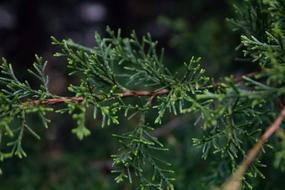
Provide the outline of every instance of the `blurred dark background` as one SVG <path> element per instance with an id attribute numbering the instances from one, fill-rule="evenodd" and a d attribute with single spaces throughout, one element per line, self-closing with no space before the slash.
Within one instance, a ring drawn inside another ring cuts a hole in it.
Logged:
<path id="1" fill-rule="evenodd" d="M 232 53 L 232 47 L 227 49 L 234 41 L 225 22 L 225 18 L 231 16 L 232 9 L 230 1 L 222 0 L 204 0 L 200 1 L 196 0 L 131 0 L 123 0 L 119 1 L 109 0 L 96 1 L 78 0 L 0 0 L 0 56 L 5 56 L 12 62 L 16 63 L 18 67 L 28 67 L 33 63 L 35 53 L 42 55 L 50 56 L 51 45 L 50 44 L 50 36 L 52 35 L 58 38 L 70 38 L 79 43 L 89 46 L 94 45 L 94 32 L 97 31 L 103 33 L 107 24 L 114 29 L 121 28 L 126 35 L 133 29 L 140 35 L 150 32 L 153 37 L 159 41 L 162 46 L 168 48 L 167 54 L 178 62 L 186 60 L 192 55 L 205 57 L 208 61 L 209 66 L 216 64 L 218 58 L 229 58 Z"/>
<path id="2" fill-rule="evenodd" d="M 77 42 L 90 47 L 96 45 L 94 41 L 94 32 L 96 31 L 104 35 L 105 28 L 108 24 L 114 30 L 120 28 L 126 37 L 133 29 L 140 35 L 150 33 L 154 39 L 159 41 L 160 46 L 166 49 L 166 65 L 178 71 L 184 61 L 188 61 L 192 56 L 201 56 L 203 65 L 207 70 L 208 74 L 214 76 L 222 76 L 229 73 L 240 73 L 246 70 L 243 63 L 234 60 L 240 54 L 233 50 L 239 43 L 239 35 L 232 32 L 230 27 L 224 18 L 233 16 L 232 0 L 119 0 L 97 0 L 0 0 L 0 57 L 4 57 L 12 62 L 20 79 L 30 79 L 23 71 L 32 65 L 35 54 L 39 54 L 49 61 L 47 73 L 50 77 L 50 90 L 56 94 L 64 94 L 68 82 L 64 60 L 56 59 L 52 56 L 55 50 L 50 43 L 50 35 L 59 38 L 70 38 Z M 39 128 L 42 138 L 40 142 L 27 138 L 24 145 L 29 156 L 24 160 L 13 159 L 6 162 L 3 166 L 4 174 L 0 179 L 0 189 L 19 189 L 23 190 L 48 189 L 133 189 L 129 185 L 115 186 L 113 180 L 113 176 L 109 174 L 110 162 L 110 156 L 115 150 L 115 142 L 105 139 L 111 139 L 111 133 L 119 129 L 98 129 L 93 120 L 89 125 L 93 131 L 93 135 L 82 142 L 78 140 L 69 132 L 74 125 L 69 117 L 61 118 L 56 115 L 50 115 L 53 121 L 47 132 L 35 123 L 35 127 Z M 191 146 L 191 137 L 200 132 L 196 129 L 190 129 L 186 122 L 179 125 L 184 125 L 172 134 L 168 134 L 164 138 L 169 144 L 177 171 L 177 188 L 182 190 L 189 189 L 203 189 L 202 177 L 208 172 L 200 158 L 199 152 Z"/>

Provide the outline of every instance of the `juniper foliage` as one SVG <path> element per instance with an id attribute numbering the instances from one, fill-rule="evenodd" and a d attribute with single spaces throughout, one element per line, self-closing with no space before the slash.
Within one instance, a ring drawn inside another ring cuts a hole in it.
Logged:
<path id="1" fill-rule="evenodd" d="M 86 125 L 86 114 L 92 108 L 94 119 L 101 120 L 102 127 L 118 125 L 125 119 L 136 116 L 140 117 L 138 124 L 130 131 L 120 134 L 114 134 L 121 146 L 116 154 L 112 155 L 113 163 L 113 173 L 117 175 L 114 180 L 118 183 L 128 181 L 141 189 L 174 189 L 175 185 L 174 174 L 171 164 L 165 161 L 157 152 L 168 150 L 152 133 L 154 127 L 163 123 L 166 115 L 171 114 L 176 115 L 191 114 L 196 121 L 192 124 L 203 129 L 203 135 L 193 139 L 193 144 L 201 150 L 203 159 L 211 158 L 216 170 L 211 178 L 215 184 L 219 184 L 228 176 L 235 171 L 249 148 L 256 143 L 262 132 L 274 119 L 283 105 L 285 68 L 284 64 L 285 46 L 284 20 L 285 2 L 281 0 L 251 0 L 244 2 L 245 9 L 237 9 L 239 20 L 229 20 L 242 34 L 240 47 L 251 64 L 258 64 L 261 70 L 252 77 L 244 75 L 240 80 L 232 76 L 220 79 L 216 82 L 205 74 L 205 70 L 200 65 L 200 58 L 193 57 L 184 64 L 184 73 L 171 72 L 163 63 L 163 50 L 157 52 L 157 43 L 152 40 L 150 34 L 139 39 L 134 31 L 129 37 L 122 37 L 120 30 L 116 33 L 107 27 L 108 37 L 102 38 L 99 34 L 95 34 L 96 47 L 88 48 L 75 43 L 71 40 L 58 40 L 52 36 L 52 43 L 61 49 L 54 55 L 66 58 L 70 75 L 75 75 L 80 79 L 79 84 L 70 84 L 68 88 L 71 97 L 62 97 L 49 92 L 48 79 L 44 71 L 47 63 L 37 56 L 32 70 L 27 70 L 33 77 L 41 82 L 40 87 L 34 90 L 27 81 L 19 81 L 15 75 L 12 66 L 3 58 L 1 65 L 1 76 L 0 81 L 2 86 L 0 94 L 0 160 L 3 161 L 14 156 L 21 158 L 28 156 L 22 146 L 22 142 L 28 133 L 39 139 L 35 126 L 30 125 L 26 118 L 36 114 L 42 120 L 43 126 L 47 128 L 50 121 L 47 117 L 47 112 L 56 112 L 60 114 L 70 114 L 78 126 L 71 130 L 80 140 L 86 138 L 91 132 Z M 265 166 L 259 158 L 251 166 L 244 179 L 244 187 L 252 189 L 251 178 L 264 177 L 260 168 Z M 284 170 L 285 157 L 284 150 L 284 132 L 280 132 L 279 137 L 282 143 L 275 141 L 270 144 L 275 147 L 280 147 L 276 151 L 275 167 Z M 153 112 L 157 113 L 154 119 L 148 116 Z M 60 107 L 52 104 L 62 103 Z"/>

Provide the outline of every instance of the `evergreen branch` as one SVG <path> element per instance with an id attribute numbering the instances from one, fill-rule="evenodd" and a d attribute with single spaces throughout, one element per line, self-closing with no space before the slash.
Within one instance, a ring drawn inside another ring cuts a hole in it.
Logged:
<path id="1" fill-rule="evenodd" d="M 167 89 L 162 88 L 155 91 L 137 90 L 127 90 L 121 93 L 116 94 L 117 96 L 125 98 L 126 97 L 149 97 L 152 99 L 157 96 L 167 95 L 169 92 L 169 90 Z M 42 100 L 30 100 L 23 103 L 23 105 L 31 104 L 34 105 L 51 105 L 65 103 L 70 102 L 79 103 L 83 101 L 84 97 L 79 97 L 76 96 L 72 97 L 62 97 L 50 98 Z M 240 75 L 236 76 L 234 80 L 237 83 L 242 82 L 245 76 L 246 77 L 254 77 L 259 73 L 257 72 L 252 72 L 252 73 Z"/>
<path id="2" fill-rule="evenodd" d="M 153 42 L 149 34 L 139 40 L 135 33 L 128 37 L 121 37 L 120 30 L 116 33 L 107 28 L 109 37 L 103 38 L 97 33 L 95 37 L 97 47 L 87 48 L 68 40 L 57 41 L 54 37 L 52 43 L 60 47 L 60 52 L 55 55 L 65 57 L 70 70 L 69 75 L 75 75 L 80 79 L 78 85 L 69 85 L 68 90 L 72 95 L 65 97 L 53 95 L 48 91 L 48 78 L 44 72 L 46 64 L 42 59 L 38 57 L 33 70 L 28 71 L 42 83 L 39 89 L 32 89 L 28 82 L 22 82 L 15 76 L 12 66 L 3 59 L 1 67 L 0 81 L 3 87 L 0 91 L 0 137 L 1 145 L 5 148 L 7 139 L 13 148 L 4 157 L 0 155 L 0 160 L 15 155 L 22 157 L 26 155 L 22 147 L 22 138 L 25 131 L 29 132 L 38 139 L 40 137 L 25 123 L 25 116 L 37 112 L 46 128 L 49 120 L 44 114 L 54 110 L 46 106 L 64 103 L 56 112 L 70 114 L 78 126 L 72 130 L 80 140 L 92 132 L 85 126 L 89 110 L 93 109 L 93 118 L 97 117 L 97 111 L 102 117 L 102 127 L 120 124 L 123 111 L 128 119 L 134 115 L 143 112 L 140 123 L 129 132 L 115 135 L 122 146 L 113 156 L 113 172 L 117 173 L 116 182 L 121 182 L 127 179 L 130 183 L 137 182 L 141 189 L 174 189 L 172 176 L 173 170 L 163 169 L 170 165 L 156 157 L 156 152 L 166 150 L 154 135 L 163 135 L 176 128 L 176 124 L 162 130 L 154 131 L 149 125 L 163 123 L 166 114 L 191 114 L 196 119 L 192 124 L 201 126 L 203 133 L 202 137 L 193 138 L 193 144 L 202 148 L 202 158 L 207 159 L 210 154 L 212 159 L 218 158 L 218 164 L 222 165 L 221 177 L 228 176 L 238 165 L 239 159 L 244 156 L 248 145 L 256 142 L 262 130 L 266 127 L 276 114 L 278 107 L 276 100 L 285 95 L 285 81 L 284 52 L 285 36 L 282 24 L 284 20 L 282 16 L 284 12 L 278 11 L 273 13 L 267 11 L 275 7 L 267 1 L 260 1 L 252 0 L 250 5 L 256 4 L 257 10 L 250 7 L 255 15 L 249 15 L 251 11 L 245 14 L 252 19 L 244 26 L 247 32 L 241 39 L 245 56 L 249 56 L 253 62 L 257 62 L 260 66 L 260 72 L 240 77 L 226 77 L 217 84 L 205 74 L 205 70 L 200 66 L 200 58 L 192 57 L 189 63 L 185 63 L 181 73 L 170 72 L 163 62 L 163 51 L 158 55 L 157 50 L 157 42 Z M 232 188 L 240 186 L 241 180 L 248 169 L 252 169 L 251 176 L 263 176 L 254 161 L 265 143 L 278 128 L 285 115 L 283 110 L 280 115 L 268 129 L 243 161 L 233 178 L 238 178 L 238 184 L 228 185 Z M 20 120 L 26 124 L 21 128 L 17 128 L 13 124 Z M 158 115 L 154 117 L 147 117 L 146 123 L 144 114 L 151 115 L 154 111 Z M 256 28 L 261 26 L 265 28 L 260 28 L 259 35 L 255 34 Z M 126 97 L 147 97 L 130 100 Z M 266 7 L 265 11 L 259 11 L 260 7 Z M 259 16 L 264 16 L 259 24 Z M 271 0 L 277 3 L 281 0 Z M 237 26 L 244 24 L 239 22 Z M 157 101 L 151 101 L 157 97 Z"/>
<path id="3" fill-rule="evenodd" d="M 236 190 L 240 189 L 241 183 L 242 180 L 245 173 L 262 149 L 264 145 L 275 132 L 279 130 L 283 120 L 284 120 L 285 116 L 285 108 L 283 108 L 283 109 L 275 120 L 266 130 L 255 145 L 249 150 L 244 159 L 238 168 L 223 186 L 222 190 Z"/>
<path id="4" fill-rule="evenodd" d="M 172 165 L 165 161 L 160 159 L 155 156 L 155 152 L 162 151 L 167 151 L 168 149 L 164 148 L 163 144 L 155 137 L 150 133 L 154 130 L 145 124 L 144 112 L 141 117 L 140 121 L 137 127 L 131 131 L 127 133 L 120 135 L 113 135 L 118 138 L 120 144 L 123 145 L 118 149 L 119 153 L 112 155 L 113 161 L 113 168 L 112 173 L 117 173 L 115 180 L 118 184 L 128 179 L 131 184 L 137 179 L 141 190 L 148 188 L 174 190 L 174 187 L 172 183 L 175 179 L 171 176 L 173 175 L 174 171 L 164 168 Z M 149 180 L 146 174 L 151 170 L 152 176 Z"/>

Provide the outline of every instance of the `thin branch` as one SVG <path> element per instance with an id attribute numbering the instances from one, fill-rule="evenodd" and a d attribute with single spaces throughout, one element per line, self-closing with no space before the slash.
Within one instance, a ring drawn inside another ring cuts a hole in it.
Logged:
<path id="1" fill-rule="evenodd" d="M 243 76 L 244 77 L 254 78 L 259 72 L 255 71 L 257 72 L 254 72 L 246 74 L 237 75 L 235 76 L 234 81 L 235 83 L 239 83 L 243 80 Z"/>
<path id="2" fill-rule="evenodd" d="M 120 94 L 121 97 L 125 97 L 138 96 L 143 96 L 152 97 L 152 98 L 157 96 L 164 95 L 169 93 L 169 90 L 167 89 L 159 89 L 161 90 L 153 91 L 126 91 Z"/>
<path id="3" fill-rule="evenodd" d="M 39 105 L 39 104 L 44 105 L 51 105 L 64 103 L 71 102 L 79 103 L 83 101 L 84 98 L 82 97 L 59 97 L 57 98 L 53 98 L 42 100 L 32 100 L 24 103 L 24 104 L 28 104 Z M 165 89 L 159 89 L 161 90 L 153 91 L 143 91 L 145 90 L 139 91 L 131 91 L 131 90 L 120 93 L 118 95 L 122 97 L 144 97 L 142 96 L 149 97 L 153 97 L 151 98 L 158 96 L 165 95 L 169 93 L 169 90 Z"/>
<path id="4" fill-rule="evenodd" d="M 56 98 L 52 98 L 43 100 L 32 100 L 24 103 L 36 105 L 42 104 L 40 105 L 51 105 L 64 103 L 69 102 L 76 102 L 74 103 L 78 102 L 78 103 L 83 101 L 83 97 L 60 97 Z"/>
<path id="5" fill-rule="evenodd" d="M 285 108 L 283 108 L 279 115 L 272 124 L 271 124 L 253 147 L 254 148 L 250 149 L 242 162 L 236 171 L 224 184 L 222 188 L 224 190 L 239 190 L 240 188 L 242 179 L 245 173 L 251 164 L 255 159 L 261 150 L 262 150 L 263 146 L 274 133 L 280 129 L 280 126 L 285 117 Z"/>
<path id="6" fill-rule="evenodd" d="M 163 126 L 162 126 L 154 131 L 153 131 L 152 135 L 156 137 L 163 137 L 168 135 L 171 134 L 172 131 L 182 126 L 188 121 L 192 118 L 189 117 L 189 115 L 185 115 L 180 117 L 175 118 L 168 123 Z"/>

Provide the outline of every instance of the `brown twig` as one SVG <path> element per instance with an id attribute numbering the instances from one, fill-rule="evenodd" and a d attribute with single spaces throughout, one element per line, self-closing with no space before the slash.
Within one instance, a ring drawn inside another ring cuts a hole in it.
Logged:
<path id="1" fill-rule="evenodd" d="M 83 97 L 59 97 L 57 98 L 53 98 L 42 100 L 33 100 L 23 103 L 26 104 L 30 104 L 37 105 L 41 104 L 44 105 L 51 105 L 64 103 L 71 102 L 77 102 L 79 103 L 83 101 Z M 146 97 L 150 97 L 153 99 L 154 97 L 164 95 L 169 93 L 169 90 L 167 89 L 159 89 L 161 90 L 153 91 L 147 91 L 143 90 L 139 91 L 131 91 L 131 90 L 120 93 L 118 95 L 122 97 L 141 97 L 145 96 Z"/>
<path id="2" fill-rule="evenodd" d="M 152 97 L 152 98 L 156 96 L 168 94 L 169 92 L 169 90 L 167 89 L 159 89 L 161 90 L 153 91 L 126 91 L 120 94 L 121 97 L 125 97 L 138 96 L 143 96 Z"/>
<path id="3" fill-rule="evenodd" d="M 189 115 L 184 115 L 180 117 L 177 117 L 172 120 L 168 123 L 160 127 L 153 131 L 152 135 L 156 137 L 163 137 L 168 135 L 171 134 L 172 131 L 182 126 L 188 121 L 190 120 L 190 119 Z"/>
<path id="4" fill-rule="evenodd" d="M 35 105 L 40 105 L 38 104 L 47 105 L 51 105 L 64 103 L 69 102 L 79 102 L 83 101 L 83 97 L 60 97 L 56 98 L 52 98 L 43 100 L 32 100 L 24 103 L 29 103 Z"/>
<path id="5" fill-rule="evenodd" d="M 254 78 L 259 72 L 253 72 L 252 73 L 237 75 L 234 79 L 234 81 L 235 83 L 239 83 L 243 80 L 243 76 L 244 77 Z"/>
<path id="6" fill-rule="evenodd" d="M 271 124 L 253 147 L 254 148 L 250 149 L 242 162 L 236 171 L 225 183 L 222 188 L 224 190 L 236 190 L 240 189 L 242 178 L 247 170 L 251 164 L 255 159 L 261 150 L 262 150 L 263 146 L 274 133 L 280 129 L 280 126 L 285 117 L 285 108 L 283 108 L 279 115 L 272 124 Z"/>

